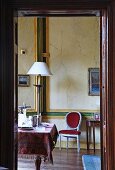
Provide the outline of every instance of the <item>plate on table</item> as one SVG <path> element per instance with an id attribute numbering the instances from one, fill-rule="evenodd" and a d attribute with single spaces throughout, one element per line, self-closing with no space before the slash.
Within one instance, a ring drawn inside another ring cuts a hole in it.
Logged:
<path id="1" fill-rule="evenodd" d="M 33 130 L 35 128 L 31 127 L 21 127 L 18 129 L 23 130 Z"/>
<path id="2" fill-rule="evenodd" d="M 43 122 L 42 125 L 42 126 L 47 127 L 51 127 L 51 125 L 52 124 Z"/>

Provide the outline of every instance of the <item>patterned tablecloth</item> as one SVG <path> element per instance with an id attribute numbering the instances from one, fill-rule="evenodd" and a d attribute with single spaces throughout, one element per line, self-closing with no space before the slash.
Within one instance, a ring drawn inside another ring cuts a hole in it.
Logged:
<path id="1" fill-rule="evenodd" d="M 48 159 L 52 164 L 53 162 L 52 151 L 54 148 L 57 141 L 58 133 L 57 129 L 55 125 L 56 124 L 50 124 L 46 123 L 48 124 L 42 124 L 40 127 L 31 129 L 23 128 L 18 128 L 18 154 L 34 154 L 39 156 L 43 156 L 43 157 Z"/>

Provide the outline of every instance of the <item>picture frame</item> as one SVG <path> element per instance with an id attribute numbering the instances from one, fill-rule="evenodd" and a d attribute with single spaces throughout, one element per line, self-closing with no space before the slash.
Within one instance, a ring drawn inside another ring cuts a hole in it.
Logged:
<path id="1" fill-rule="evenodd" d="M 98 112 L 94 113 L 94 120 L 100 121 L 100 114 L 101 113 Z"/>
<path id="2" fill-rule="evenodd" d="M 99 96 L 100 94 L 100 79 L 99 68 L 90 68 L 88 69 L 89 79 L 89 95 L 92 96 Z"/>
<path id="3" fill-rule="evenodd" d="M 18 77 L 18 86 L 23 87 L 29 87 L 30 83 L 30 76 L 28 75 L 19 74 Z"/>

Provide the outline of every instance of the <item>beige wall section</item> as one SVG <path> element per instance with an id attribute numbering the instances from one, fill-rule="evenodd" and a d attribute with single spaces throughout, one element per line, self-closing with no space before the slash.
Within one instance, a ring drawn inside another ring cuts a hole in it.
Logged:
<path id="1" fill-rule="evenodd" d="M 28 71 L 31 66 L 35 60 L 36 56 L 36 22 L 35 18 L 31 17 L 18 17 L 18 74 L 27 74 Z M 35 92 L 33 84 L 34 84 L 34 76 L 30 76 L 30 86 L 28 87 L 18 87 L 18 105 L 22 105 L 24 101 L 24 103 L 31 106 L 31 108 L 35 110 Z M 25 54 L 21 54 L 21 50 L 23 49 L 25 50 Z"/>
<path id="2" fill-rule="evenodd" d="M 98 96 L 88 96 L 88 68 L 92 68 L 99 67 L 100 63 L 100 46 L 99 21 L 99 17 L 65 17 L 67 18 L 61 17 L 50 17 L 49 20 L 49 41 L 50 63 L 50 67 L 53 75 L 50 79 L 50 102 L 48 107 L 48 111 L 62 110 L 77 110 L 81 111 L 94 110 L 100 110 L 98 105 L 100 97 Z"/>

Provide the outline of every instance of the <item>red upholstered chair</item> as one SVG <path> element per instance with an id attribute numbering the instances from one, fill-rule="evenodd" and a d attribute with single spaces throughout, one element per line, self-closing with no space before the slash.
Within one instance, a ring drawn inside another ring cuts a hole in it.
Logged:
<path id="1" fill-rule="evenodd" d="M 67 128 L 63 130 L 61 130 L 59 131 L 60 145 L 60 150 L 61 148 L 61 140 L 62 136 L 67 138 L 67 144 L 66 148 L 68 149 L 68 139 L 71 138 L 76 138 L 77 140 L 77 149 L 79 153 L 80 149 L 80 133 L 81 135 L 80 126 L 82 118 L 80 113 L 76 111 L 72 111 L 72 112 L 67 113 L 65 118 L 66 120 Z"/>

